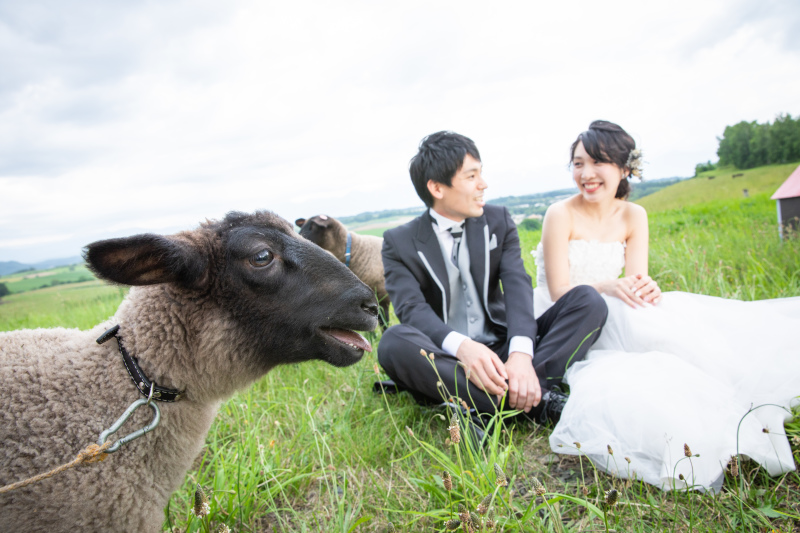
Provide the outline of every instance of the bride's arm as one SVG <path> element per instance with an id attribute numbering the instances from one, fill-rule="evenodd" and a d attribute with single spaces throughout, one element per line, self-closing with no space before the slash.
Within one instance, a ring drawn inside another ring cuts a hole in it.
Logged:
<path id="1" fill-rule="evenodd" d="M 572 220 L 566 205 L 561 201 L 550 206 L 546 212 L 543 222 L 542 239 L 547 285 L 552 301 L 556 301 L 573 287 L 570 283 L 569 256 L 569 242 L 572 229 Z"/>
<path id="2" fill-rule="evenodd" d="M 648 275 L 649 229 L 647 214 L 644 208 L 636 204 L 628 203 L 626 217 L 629 230 L 626 242 L 626 253 L 625 270 L 626 278 L 634 277 L 635 281 L 633 286 L 635 295 L 643 301 L 649 303 L 657 304 L 661 298 L 661 291 L 656 282 Z"/>
<path id="3" fill-rule="evenodd" d="M 647 214 L 644 208 L 636 204 L 629 203 L 625 205 L 627 209 L 626 217 L 626 221 L 628 228 L 628 234 L 626 239 L 625 262 L 625 276 L 638 275 L 648 276 L 648 254 L 649 232 Z"/>

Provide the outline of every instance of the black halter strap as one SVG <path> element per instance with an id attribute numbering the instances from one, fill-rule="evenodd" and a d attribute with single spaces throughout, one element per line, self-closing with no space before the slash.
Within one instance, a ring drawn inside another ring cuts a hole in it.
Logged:
<path id="1" fill-rule="evenodd" d="M 104 343 L 113 337 L 117 339 L 118 347 L 126 369 L 133 382 L 142 395 L 150 399 L 151 388 L 152 386 L 152 399 L 157 401 L 168 402 L 175 402 L 181 399 L 185 391 L 161 387 L 151 382 L 144 373 L 140 367 L 136 358 L 131 356 L 124 347 L 121 337 L 117 334 L 120 327 L 117 325 L 104 332 L 96 341 L 99 345 Z"/>

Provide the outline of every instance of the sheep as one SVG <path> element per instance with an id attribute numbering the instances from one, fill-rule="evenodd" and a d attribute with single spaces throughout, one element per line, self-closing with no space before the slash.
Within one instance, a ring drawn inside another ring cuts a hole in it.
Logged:
<path id="1" fill-rule="evenodd" d="M 380 323 L 384 331 L 388 326 L 390 300 L 385 287 L 385 280 L 381 252 L 383 239 L 375 236 L 363 235 L 353 232 L 349 232 L 341 222 L 334 218 L 323 214 L 312 217 L 308 219 L 299 218 L 294 222 L 300 229 L 300 235 L 330 252 L 343 263 L 348 264 L 349 268 L 364 282 L 374 290 L 381 308 Z M 349 265 L 346 257 L 347 239 L 351 235 L 351 251 Z"/>
<path id="2" fill-rule="evenodd" d="M 147 234 L 95 242 L 83 250 L 88 266 L 102 279 L 133 286 L 113 317 L 88 331 L 59 328 L 0 332 L 0 486 L 17 482 L 66 463 L 114 423 L 130 404 L 150 393 L 148 383 L 135 384 L 121 360 L 122 347 L 137 360 L 145 376 L 159 387 L 180 391 L 178 402 L 158 402 L 162 422 L 150 433 L 128 443 L 101 462 L 82 465 L 49 478 L 0 495 L 0 522 L 17 530 L 33 532 L 83 531 L 154 532 L 161 530 L 165 506 L 198 455 L 221 402 L 280 364 L 320 359 L 338 367 L 356 363 L 372 346 L 357 332 L 376 328 L 378 309 L 373 291 L 329 254 L 296 235 L 290 223 L 267 211 L 250 214 L 232 212 L 223 221 L 206 221 L 197 229 L 170 236 Z M 115 439 L 149 423 L 154 415 L 150 409 L 137 409 Z M 107 329 L 119 325 L 116 341 Z"/>

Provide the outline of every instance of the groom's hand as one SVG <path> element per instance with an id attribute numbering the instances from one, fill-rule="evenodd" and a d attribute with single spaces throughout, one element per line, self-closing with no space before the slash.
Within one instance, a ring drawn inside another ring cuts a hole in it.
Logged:
<path id="1" fill-rule="evenodd" d="M 521 352 L 511 352 L 505 365 L 509 377 L 508 384 L 508 403 L 509 407 L 529 412 L 532 408 L 540 403 L 542 394 L 540 384 L 531 360 L 531 356 Z"/>
<path id="2" fill-rule="evenodd" d="M 508 377 L 504 364 L 494 352 L 486 346 L 468 338 L 461 343 L 455 357 L 462 363 L 466 371 L 468 379 L 479 388 L 492 395 L 500 397 L 504 394 L 507 388 L 506 381 Z"/>

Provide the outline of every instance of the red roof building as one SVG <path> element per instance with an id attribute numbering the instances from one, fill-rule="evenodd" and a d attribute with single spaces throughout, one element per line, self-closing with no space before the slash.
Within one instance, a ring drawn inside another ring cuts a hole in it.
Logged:
<path id="1" fill-rule="evenodd" d="M 781 237 L 784 238 L 784 227 L 791 227 L 796 233 L 800 225 L 800 165 L 794 171 L 770 198 L 777 201 L 777 211 Z"/>

